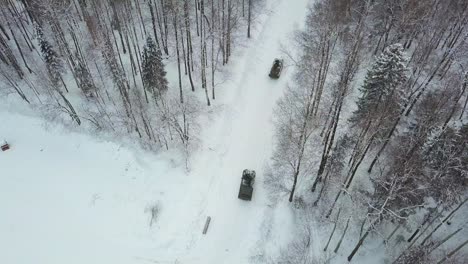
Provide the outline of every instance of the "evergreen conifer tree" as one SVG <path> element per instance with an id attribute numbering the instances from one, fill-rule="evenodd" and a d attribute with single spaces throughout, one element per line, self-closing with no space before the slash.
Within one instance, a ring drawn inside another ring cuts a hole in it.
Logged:
<path id="1" fill-rule="evenodd" d="M 46 64 L 47 69 L 52 81 L 57 87 L 60 83 L 61 73 L 63 70 L 62 64 L 59 55 L 55 51 L 52 46 L 44 37 L 42 31 L 40 27 L 36 25 L 37 36 L 41 52 Z"/>
<path id="2" fill-rule="evenodd" d="M 76 59 L 75 74 L 78 81 L 79 86 L 83 92 L 87 97 L 93 97 L 94 95 L 93 93 L 96 89 L 91 75 L 82 59 L 77 55 L 76 54 Z"/>
<path id="3" fill-rule="evenodd" d="M 166 72 L 163 65 L 162 60 L 162 54 L 161 52 L 154 42 L 151 37 L 148 37 L 146 44 L 144 47 L 142 61 L 142 76 L 144 87 L 148 92 L 152 93 L 154 97 L 159 96 L 168 89 L 168 82 L 166 78 Z"/>
<path id="4" fill-rule="evenodd" d="M 394 44 L 387 47 L 368 71 L 363 85 L 360 89 L 362 95 L 358 100 L 358 110 L 355 111 L 351 121 L 358 122 L 364 119 L 374 112 L 383 111 L 390 106 L 396 106 L 399 108 L 404 102 L 403 91 L 401 86 L 407 79 L 407 69 L 406 65 L 407 61 L 401 44 Z"/>

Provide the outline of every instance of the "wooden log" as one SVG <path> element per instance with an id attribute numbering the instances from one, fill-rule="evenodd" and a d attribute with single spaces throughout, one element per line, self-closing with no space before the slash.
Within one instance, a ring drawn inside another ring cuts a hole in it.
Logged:
<path id="1" fill-rule="evenodd" d="M 206 234 L 208 230 L 210 222 L 211 222 L 211 218 L 209 215 L 206 220 L 205 225 L 203 230 L 203 234 Z"/>

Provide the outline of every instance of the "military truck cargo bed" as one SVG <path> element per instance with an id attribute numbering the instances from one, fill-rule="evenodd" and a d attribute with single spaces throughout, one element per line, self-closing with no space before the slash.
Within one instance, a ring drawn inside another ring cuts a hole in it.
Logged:
<path id="1" fill-rule="evenodd" d="M 252 186 L 244 185 L 241 182 L 238 197 L 240 199 L 250 201 L 252 198 L 253 191 L 253 187 Z"/>

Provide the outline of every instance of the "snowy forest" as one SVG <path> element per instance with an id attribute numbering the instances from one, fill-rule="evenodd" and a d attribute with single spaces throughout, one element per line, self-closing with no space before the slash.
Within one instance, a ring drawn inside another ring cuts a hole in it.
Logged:
<path id="1" fill-rule="evenodd" d="M 15 94 L 50 120 L 58 119 L 69 124 L 84 125 L 95 131 L 109 131 L 119 135 L 126 135 L 139 138 L 143 147 L 154 150 L 165 149 L 175 146 L 187 149 L 192 138 L 196 138 L 197 128 L 196 119 L 200 111 L 199 102 L 203 101 L 209 106 L 216 97 L 216 86 L 225 79 L 222 66 L 228 64 L 233 50 L 237 48 L 240 39 L 250 38 L 251 22 L 255 17 L 255 11 L 261 7 L 262 0 L 216 0 L 211 1 L 145 0 L 111 0 L 107 1 L 81 0 L 1 0 L 0 48 L 2 95 Z M 169 87 L 165 67 L 175 67 L 178 80 Z"/>
<path id="2" fill-rule="evenodd" d="M 166 168 L 168 185 L 148 192 L 148 197 L 178 189 L 183 199 L 156 198 L 163 201 L 144 210 L 151 213 L 150 227 L 157 226 L 159 239 L 175 236 L 177 250 L 161 242 L 161 252 L 167 251 L 172 263 L 274 263 L 291 264 L 354 263 L 431 264 L 468 263 L 468 1 L 464 0 L 43 0 L 0 0 L 0 104 L 10 112 L 14 109 L 27 109 L 50 124 L 63 126 L 67 130 L 137 146 L 149 155 L 175 152 L 186 178 L 171 175 Z M 253 200 L 249 210 L 223 196 L 237 195 L 242 165 L 258 170 Z M 227 237 L 206 243 L 193 234 L 189 241 L 186 229 L 171 228 L 172 216 L 196 220 L 176 222 L 191 228 L 201 224 L 210 213 L 216 238 Z M 270 53 L 282 58 L 286 66 L 277 83 L 267 77 L 271 61 Z M 195 249 L 221 251 L 204 260 Z M 224 220 L 223 228 L 232 230 L 230 237 L 215 227 Z M 255 218 L 250 229 L 245 229 L 247 217 Z M 296 10 L 305 10 L 302 19 Z M 93 194 L 93 204 L 101 197 Z M 237 210 L 228 209 L 234 202 Z M 166 179 L 156 183 L 164 186 Z"/>
<path id="3" fill-rule="evenodd" d="M 330 227 L 327 241 L 321 241 L 322 251 L 337 253 L 344 238 L 350 237 L 354 244 L 346 253 L 349 262 L 365 243 L 385 243 L 390 263 L 467 263 L 466 247 L 463 254 L 455 255 L 468 243 L 466 230 L 468 169 L 468 115 L 467 110 L 468 56 L 467 1 L 383 1 L 322 0 L 311 5 L 308 11 L 305 29 L 296 34 L 295 43 L 301 54 L 293 59 L 297 69 L 293 81 L 276 107 L 276 126 L 277 142 L 270 174 L 270 185 L 277 199 L 286 199 L 295 204 L 303 220 L 298 228 L 309 230 L 317 227 L 317 222 L 311 226 L 309 214 L 321 224 Z M 312 258 L 309 254 L 310 232 L 304 232 L 286 250 L 281 263 L 311 263 Z M 443 250 L 439 247 L 445 243 L 451 246 Z"/>

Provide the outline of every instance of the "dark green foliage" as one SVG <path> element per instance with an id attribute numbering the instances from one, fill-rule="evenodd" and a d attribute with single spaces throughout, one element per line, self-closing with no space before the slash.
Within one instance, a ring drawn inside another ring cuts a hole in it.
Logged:
<path id="1" fill-rule="evenodd" d="M 46 64 L 47 69 L 52 82 L 57 86 L 60 82 L 61 76 L 62 71 L 63 73 L 63 68 L 61 60 L 59 56 L 53 48 L 51 44 L 43 37 L 42 31 L 40 27 L 36 25 L 37 36 L 41 52 Z"/>
<path id="2" fill-rule="evenodd" d="M 168 82 L 166 78 L 166 72 L 163 65 L 162 60 L 162 55 L 161 51 L 157 47 L 151 37 L 148 37 L 146 44 L 144 47 L 142 61 L 142 76 L 144 88 L 150 93 L 152 93 L 155 98 L 159 96 L 168 89 Z"/>
<path id="3" fill-rule="evenodd" d="M 76 78 L 78 82 L 78 85 L 83 92 L 87 97 L 91 97 L 95 95 L 93 93 L 96 89 L 96 88 L 92 79 L 92 77 L 85 64 L 82 59 L 81 60 L 77 54 L 76 58 L 77 58 L 75 69 L 74 68 L 75 72 Z"/>
<path id="4" fill-rule="evenodd" d="M 378 57 L 376 61 L 368 71 L 363 85 L 360 89 L 362 95 L 358 100 L 358 110 L 354 112 L 354 115 L 351 120 L 353 122 L 358 122 L 366 118 L 375 113 L 379 113 L 385 111 L 398 109 L 404 102 L 403 92 L 401 86 L 407 79 L 406 59 L 401 44 L 395 44 L 386 48 L 382 54 Z"/>

